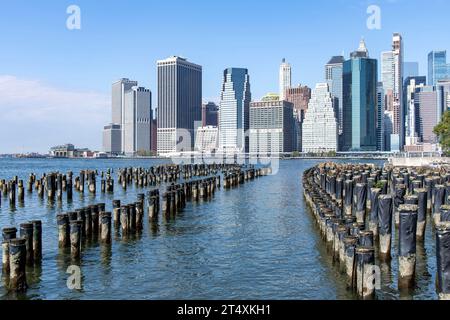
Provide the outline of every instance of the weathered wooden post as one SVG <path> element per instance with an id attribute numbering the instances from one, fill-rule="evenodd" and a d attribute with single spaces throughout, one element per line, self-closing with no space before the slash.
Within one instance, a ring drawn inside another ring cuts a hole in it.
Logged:
<path id="1" fill-rule="evenodd" d="M 24 187 L 23 180 L 19 180 L 18 185 L 18 199 L 19 203 L 23 204 L 24 202 L 24 194 L 25 196 Z"/>
<path id="2" fill-rule="evenodd" d="M 433 220 L 436 226 L 440 221 L 440 209 L 443 204 L 445 204 L 445 187 L 442 185 L 435 185 L 434 189 L 434 193 L 433 214 Z"/>
<path id="3" fill-rule="evenodd" d="M 21 224 L 20 225 L 20 237 L 24 239 L 25 239 L 26 249 L 26 261 L 27 265 L 32 266 L 34 262 L 33 241 L 33 224 L 31 223 L 23 223 Z"/>
<path id="4" fill-rule="evenodd" d="M 26 276 L 26 254 L 27 256 L 26 247 L 26 239 L 22 238 L 12 239 L 9 242 L 9 253 L 10 271 L 10 275 L 9 290 L 19 292 L 24 292 L 28 288 Z"/>
<path id="5" fill-rule="evenodd" d="M 62 248 L 66 248 L 70 246 L 70 227 L 69 216 L 66 214 L 59 214 L 58 216 L 57 214 L 58 233 L 58 237 L 59 247 Z"/>
<path id="6" fill-rule="evenodd" d="M 382 195 L 378 197 L 379 201 L 378 213 L 379 229 L 380 256 L 381 259 L 391 259 L 391 250 L 392 228 L 392 219 L 393 201 L 392 196 L 388 195 Z"/>
<path id="7" fill-rule="evenodd" d="M 363 183 L 359 183 L 355 185 L 354 194 L 356 198 L 356 212 L 357 222 L 361 223 L 365 223 L 366 212 L 367 190 L 367 185 Z"/>
<path id="8" fill-rule="evenodd" d="M 437 271 L 436 282 L 439 299 L 444 300 L 450 300 L 450 250 L 449 252 L 450 244 L 450 222 L 442 222 L 436 226 L 436 249 Z"/>
<path id="9" fill-rule="evenodd" d="M 378 210 L 379 196 L 381 192 L 381 189 L 375 188 L 371 188 L 370 192 L 371 204 L 369 220 L 369 230 L 373 232 L 374 237 L 378 237 L 378 223 L 379 225 L 378 218 Z"/>
<path id="10" fill-rule="evenodd" d="M 427 202 L 428 204 L 427 195 L 427 190 L 422 188 L 417 188 L 414 190 L 418 198 L 418 210 L 417 231 L 417 237 L 420 239 L 424 239 L 426 227 L 427 209 Z"/>
<path id="11" fill-rule="evenodd" d="M 39 220 L 33 220 L 35 221 L 31 221 L 31 222 L 33 226 L 33 245 L 34 261 L 35 263 L 39 263 L 42 259 L 42 222 Z"/>
<path id="12" fill-rule="evenodd" d="M 345 264 L 345 268 L 346 272 L 349 282 L 349 286 L 352 286 L 352 281 L 354 273 L 355 257 L 355 252 L 357 245 L 358 240 L 357 237 L 353 236 L 346 236 L 344 239 Z"/>
<path id="13" fill-rule="evenodd" d="M 347 216 L 352 216 L 352 212 L 353 192 L 353 181 L 351 180 L 346 180 L 344 183 L 344 214 Z"/>
<path id="14" fill-rule="evenodd" d="M 83 230 L 82 233 L 88 241 L 91 240 L 92 234 L 93 221 L 92 216 L 92 207 L 90 206 L 84 208 L 84 225 L 82 226 Z"/>
<path id="15" fill-rule="evenodd" d="M 3 273 L 8 274 L 10 270 L 9 249 L 9 241 L 16 238 L 17 230 L 15 227 L 10 227 L 8 228 L 4 228 L 2 231 L 3 240 L 2 245 L 2 257 Z"/>
<path id="16" fill-rule="evenodd" d="M 119 200 L 113 200 L 113 215 L 114 225 L 115 229 L 118 229 L 120 226 L 120 213 L 121 201 Z"/>
<path id="17" fill-rule="evenodd" d="M 81 255 L 81 235 L 82 221 L 76 220 L 70 222 L 70 232 L 71 254 L 71 259 L 76 260 L 80 259 Z"/>
<path id="18" fill-rule="evenodd" d="M 399 224 L 399 206 L 403 204 L 404 204 L 404 198 L 406 194 L 406 186 L 403 184 L 397 184 L 395 187 L 395 194 L 393 202 L 394 206 L 395 221 L 395 225 L 398 226 Z"/>
<path id="19" fill-rule="evenodd" d="M 128 225 L 129 225 L 129 229 L 131 232 L 135 232 L 136 230 L 136 205 L 133 203 L 128 205 L 129 216 L 129 220 Z"/>
<path id="20" fill-rule="evenodd" d="M 124 235 L 128 234 L 129 230 L 128 222 L 129 220 L 128 215 L 128 206 L 123 205 L 121 206 L 120 215 L 120 222 L 122 233 L 122 235 Z"/>
<path id="21" fill-rule="evenodd" d="M 101 215 L 101 226 L 102 224 L 101 233 L 101 242 L 105 244 L 110 244 L 111 242 L 111 213 L 109 212 L 102 212 Z"/>
<path id="22" fill-rule="evenodd" d="M 399 210 L 400 219 L 399 230 L 399 286 L 409 286 L 412 282 L 415 273 L 416 257 L 416 244 L 417 222 L 417 211 L 418 209 L 416 205 L 408 205 L 400 205 Z"/>
<path id="23" fill-rule="evenodd" d="M 373 298 L 375 293 L 375 287 L 373 282 L 374 278 L 375 252 L 373 247 L 358 247 L 355 252 L 356 258 L 356 285 L 357 293 L 361 298 L 366 299 Z"/>
<path id="24" fill-rule="evenodd" d="M 99 231 L 99 214 L 98 205 L 91 205 L 90 208 L 91 208 L 92 226 L 92 233 L 94 237 L 98 239 Z"/>

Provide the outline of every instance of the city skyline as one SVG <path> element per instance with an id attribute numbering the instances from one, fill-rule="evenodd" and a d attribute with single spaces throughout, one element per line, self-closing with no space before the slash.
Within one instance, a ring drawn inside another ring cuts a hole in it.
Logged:
<path id="1" fill-rule="evenodd" d="M 445 40 L 430 33 L 425 35 L 415 18 L 427 19 L 429 29 L 434 24 L 442 28 L 446 22 L 444 13 L 449 2 L 436 0 L 440 10 L 431 5 L 423 6 L 417 1 L 374 1 L 381 7 L 382 30 L 369 30 L 366 25 L 368 2 L 349 3 L 345 1 L 326 2 L 328 11 L 319 4 L 288 1 L 277 3 L 276 7 L 290 6 L 291 10 L 282 18 L 286 20 L 282 30 L 290 30 L 281 35 L 276 24 L 264 26 L 255 22 L 261 15 L 273 10 L 274 5 L 268 2 L 258 6 L 251 2 L 243 4 L 241 11 L 230 19 L 242 22 L 217 39 L 217 32 L 224 31 L 225 26 L 213 25 L 208 31 L 201 27 L 203 23 L 213 22 L 218 13 L 233 6 L 233 1 L 226 4 L 195 2 L 183 6 L 185 17 L 179 12 L 172 12 L 173 24 L 164 24 L 167 32 L 174 31 L 178 25 L 202 15 L 202 23 L 189 26 L 175 37 L 164 38 L 164 32 L 158 34 L 158 22 L 166 16 L 157 17 L 163 3 L 145 3 L 137 1 L 142 6 L 126 6 L 116 3 L 78 1 L 82 20 L 81 30 L 70 31 L 65 28 L 67 2 L 55 4 L 50 2 L 21 5 L 21 1 L 5 4 L 4 12 L 8 12 L 10 20 L 0 19 L 3 30 L 12 30 L 4 34 L 3 42 L 6 49 L 0 55 L 4 63 L 0 77 L 0 110 L 6 123 L 0 130 L 1 136 L 13 136 L 0 144 L 0 153 L 29 152 L 47 152 L 50 146 L 69 142 L 97 150 L 101 149 L 101 130 L 110 120 L 111 83 L 125 77 L 138 81 L 140 85 L 156 92 L 156 61 L 172 55 L 180 55 L 203 66 L 203 100 L 219 101 L 222 70 L 229 67 L 247 68 L 252 78 L 252 95 L 255 101 L 268 92 L 277 92 L 279 63 L 284 56 L 292 66 L 292 83 L 311 86 L 324 81 L 323 67 L 330 58 L 343 53 L 346 60 L 359 38 L 364 37 L 371 51 L 371 57 L 380 60 L 381 52 L 390 50 L 392 33 L 401 32 L 405 46 L 405 61 L 419 61 L 419 75 L 427 75 L 427 56 L 430 51 L 450 50 Z M 130 40 L 129 59 L 119 59 L 121 50 L 114 50 L 112 37 L 122 37 L 127 31 L 130 39 L 146 37 L 149 41 L 145 44 Z M 275 40 L 291 39 L 291 45 L 282 50 L 271 44 Z M 353 13 L 356 19 L 336 24 L 339 18 Z M 221 41 L 230 41 L 232 51 L 216 45 Z M 245 35 L 236 36 L 234 32 L 240 26 L 247 27 Z M 402 10 L 403 19 L 394 19 L 396 10 Z M 157 106 L 157 94 L 152 95 L 152 106 Z M 336 36 L 327 37 L 331 25 Z M 321 17 L 320 22 L 313 19 L 314 15 Z M 73 117 L 68 117 L 68 112 L 74 112 Z M 207 12 L 216 13 L 209 17 Z M 300 33 L 295 30 L 309 30 Z M 169 7 L 181 4 L 176 2 Z"/>

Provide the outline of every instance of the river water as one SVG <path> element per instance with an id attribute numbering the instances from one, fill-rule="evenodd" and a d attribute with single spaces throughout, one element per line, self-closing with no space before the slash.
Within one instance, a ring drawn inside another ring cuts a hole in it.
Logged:
<path id="1" fill-rule="evenodd" d="M 290 160 L 280 162 L 276 174 L 251 181 L 235 189 L 217 191 L 213 199 L 205 202 L 189 203 L 175 221 L 166 222 L 161 218 L 156 226 L 145 220 L 144 231 L 140 236 L 130 240 L 123 240 L 114 234 L 112 245 L 92 244 L 84 247 L 81 262 L 82 290 L 70 290 L 67 285 L 69 258 L 58 249 L 56 214 L 69 211 L 90 204 L 105 202 L 107 211 L 112 211 L 112 199 L 119 199 L 124 203 L 136 202 L 136 194 L 146 190 L 130 188 L 125 192 L 116 184 L 113 195 L 97 193 L 95 197 L 85 191 L 84 197 L 74 190 L 73 202 L 52 203 L 38 199 L 37 193 L 26 194 L 24 206 L 11 209 L 6 199 L 2 199 L 0 210 L 0 228 L 17 225 L 30 220 L 43 220 L 43 259 L 41 267 L 29 268 L 27 272 L 29 288 L 26 294 L 18 296 L 8 293 L 2 280 L 0 284 L 0 299 L 247 299 L 356 299 L 346 288 L 346 279 L 333 264 L 302 195 L 301 178 L 303 171 L 321 162 L 317 160 Z M 389 265 L 382 265 L 382 285 L 377 294 L 378 299 L 437 299 L 434 283 L 436 266 L 434 238 L 429 222 L 425 244 L 418 246 L 417 287 L 409 292 L 399 292 L 397 285 L 398 262 L 395 255 Z M 44 172 L 60 171 L 64 173 L 70 170 L 77 174 L 84 169 L 106 170 L 107 168 L 144 167 L 166 163 L 162 160 L 68 160 L 46 159 L 0 159 L 0 179 L 12 179 L 15 174 L 26 181 L 30 172 L 35 172 L 38 177 Z M 381 165 L 384 162 L 363 160 Z"/>

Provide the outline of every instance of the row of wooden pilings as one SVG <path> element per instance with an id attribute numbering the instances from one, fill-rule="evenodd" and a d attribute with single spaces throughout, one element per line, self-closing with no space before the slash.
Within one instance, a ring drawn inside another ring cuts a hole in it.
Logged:
<path id="1" fill-rule="evenodd" d="M 20 224 L 20 237 L 17 237 L 18 230 L 14 227 L 4 228 L 2 231 L 3 242 L 2 240 L 2 271 L 6 278 L 7 289 L 11 291 L 21 292 L 25 291 L 28 287 L 26 275 L 26 267 L 31 266 L 40 265 L 42 257 L 42 224 L 40 220 L 36 220 L 29 222 Z"/>
<path id="2" fill-rule="evenodd" d="M 450 174 L 434 169 L 425 170 L 421 168 L 412 169 L 387 167 L 381 169 L 371 165 L 342 165 L 327 163 L 315 167 L 305 172 L 303 177 L 304 193 L 307 202 L 312 209 L 324 237 L 331 247 L 334 258 L 339 261 L 348 276 L 350 287 L 356 290 L 357 294 L 364 298 L 373 297 L 375 292 L 372 282 L 374 280 L 375 252 L 378 252 L 378 257 L 381 261 L 391 260 L 391 254 L 393 227 L 398 228 L 398 241 L 399 289 L 414 286 L 416 263 L 417 242 L 423 242 L 425 238 L 427 213 L 432 213 L 436 235 L 437 289 L 440 299 L 450 299 L 450 213 L 450 182 Z"/>
<path id="3" fill-rule="evenodd" d="M 0 180 L 0 207 L 2 204 L 2 199 L 8 198 L 10 206 L 15 207 L 16 203 L 23 205 L 25 201 L 25 192 L 31 193 L 35 190 L 39 198 L 43 199 L 46 195 L 49 200 L 55 200 L 62 201 L 65 192 L 67 201 L 72 201 L 74 190 L 82 194 L 84 193 L 86 188 L 90 194 L 97 194 L 97 176 L 101 176 L 100 185 L 100 189 L 102 193 L 114 193 L 114 187 L 113 170 L 109 169 L 100 173 L 96 170 L 83 170 L 74 178 L 73 172 L 69 172 L 65 174 L 57 172 L 45 173 L 39 178 L 32 172 L 26 184 L 16 176 L 9 181 L 4 180 Z M 163 183 L 170 183 L 178 181 L 181 177 L 186 180 L 195 177 L 209 176 L 216 173 L 220 170 L 227 170 L 235 165 L 229 164 L 191 164 L 187 165 L 167 165 L 153 166 L 148 169 L 140 168 L 122 168 L 118 170 L 117 177 L 119 185 L 125 190 L 134 182 L 135 186 L 139 188 L 144 188 L 152 186 L 157 186 Z"/>
<path id="4" fill-rule="evenodd" d="M 259 168 L 257 169 L 253 168 L 246 170 L 242 170 L 239 168 L 235 168 L 234 170 L 230 170 L 224 174 L 223 183 L 224 188 L 227 189 L 237 186 L 244 183 L 249 180 L 252 180 L 258 177 L 270 175 L 272 172 L 272 167 L 266 167 L 264 168 Z"/>
<path id="5" fill-rule="evenodd" d="M 139 193 L 136 202 L 125 205 L 119 200 L 112 200 L 112 212 L 106 211 L 106 203 L 93 204 L 70 212 L 58 214 L 56 218 L 58 230 L 58 245 L 64 254 L 68 254 L 74 263 L 79 263 L 82 257 L 83 248 L 90 243 L 100 242 L 103 246 L 110 246 L 112 242 L 112 232 L 123 238 L 140 234 L 143 230 L 146 205 L 149 224 L 158 221 L 160 215 L 168 220 L 176 217 L 177 213 L 183 210 L 189 201 L 206 201 L 213 198 L 217 189 L 221 187 L 221 175 L 214 175 L 221 170 L 224 176 L 223 186 L 227 189 L 271 172 L 270 168 L 250 169 L 237 165 L 196 165 L 174 166 L 155 166 L 147 170 L 137 168 L 119 169 L 119 181 L 127 181 L 126 185 L 143 179 L 142 186 L 146 186 L 144 174 L 149 173 L 161 178 L 151 180 L 151 185 L 163 182 L 169 183 L 164 194 L 160 195 L 159 189 L 148 190 L 147 194 Z M 3 229 L 2 257 L 3 273 L 9 276 L 8 287 L 10 291 L 25 292 L 28 286 L 27 282 L 26 267 L 41 263 L 42 255 L 42 226 L 41 221 L 20 224 L 20 238 L 17 238 L 17 229 L 13 227 Z M 98 172 L 91 170 L 84 170 L 74 179 L 75 183 L 72 187 L 73 174 L 64 175 L 57 173 L 44 174 L 42 179 L 36 179 L 35 175 L 30 175 L 30 182 L 28 187 L 32 189 L 34 184 L 40 191 L 44 185 L 49 198 L 55 197 L 60 198 L 63 191 L 70 192 L 73 188 L 82 193 L 87 182 L 89 192 L 95 193 L 95 180 Z M 112 170 L 108 170 L 105 175 L 101 173 L 102 178 L 106 176 L 105 182 L 110 179 Z M 189 178 L 206 176 L 205 178 L 187 181 Z M 185 180 L 181 183 L 176 183 L 181 177 Z"/>

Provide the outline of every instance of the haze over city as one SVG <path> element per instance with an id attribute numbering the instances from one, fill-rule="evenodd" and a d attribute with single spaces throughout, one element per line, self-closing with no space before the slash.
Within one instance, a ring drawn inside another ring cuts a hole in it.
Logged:
<path id="1" fill-rule="evenodd" d="M 259 100 L 265 93 L 278 91 L 278 73 L 281 59 L 286 58 L 292 66 L 292 82 L 314 88 L 315 84 L 324 81 L 324 66 L 332 56 L 344 53 L 345 58 L 357 48 L 360 38 L 364 37 L 371 58 L 380 60 L 380 52 L 391 49 L 392 32 L 401 32 L 405 49 L 404 61 L 419 61 L 419 75 L 427 75 L 427 55 L 430 50 L 449 50 L 447 39 L 434 31 L 449 29 L 446 17 L 450 4 L 443 0 L 428 1 L 426 7 L 422 1 L 361 1 L 357 3 L 346 1 L 280 1 L 276 3 L 266 1 L 186 2 L 177 0 L 169 3 L 161 1 L 135 1 L 124 3 L 105 1 L 44 1 L 36 2 L 17 1 L 5 3 L 0 16 L 2 39 L 0 82 L 0 112 L 2 119 L 0 153 L 45 152 L 53 145 L 69 142 L 96 150 L 101 150 L 102 126 L 109 122 L 111 109 L 111 83 L 123 77 L 133 79 L 152 91 L 153 107 L 157 106 L 156 79 L 156 61 L 172 55 L 182 56 L 203 67 L 203 99 L 218 102 L 224 69 L 228 67 L 243 67 L 249 70 L 253 100 Z M 67 7 L 74 3 L 81 8 L 81 30 L 66 29 Z M 381 7 L 381 30 L 369 30 L 366 23 L 369 16 L 366 9 L 373 4 Z"/>

